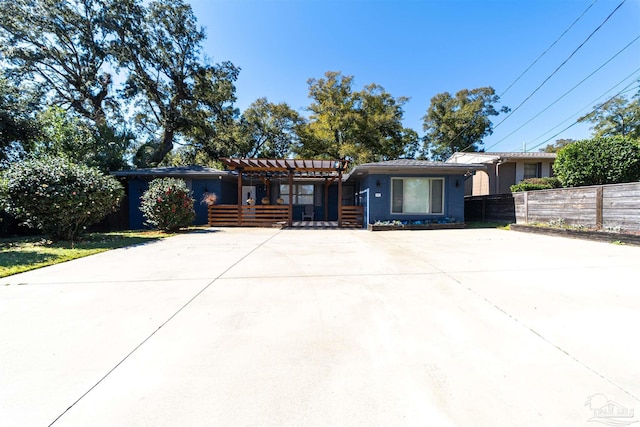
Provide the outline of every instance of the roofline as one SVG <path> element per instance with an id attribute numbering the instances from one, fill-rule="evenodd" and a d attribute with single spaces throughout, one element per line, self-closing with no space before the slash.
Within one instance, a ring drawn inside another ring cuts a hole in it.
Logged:
<path id="1" fill-rule="evenodd" d="M 228 171 L 213 170 L 207 171 L 190 171 L 186 170 L 180 171 L 163 171 L 156 169 L 133 169 L 129 170 L 115 171 L 109 173 L 117 177 L 137 177 L 135 176 L 156 177 L 221 177 L 232 176 L 236 175 Z"/>
<path id="2" fill-rule="evenodd" d="M 486 170 L 487 166 L 483 164 L 442 163 L 440 164 L 428 164 L 400 165 L 378 164 L 364 164 L 355 166 L 348 175 L 347 179 L 355 175 L 364 175 L 370 173 L 417 173 L 421 172 L 438 173 L 465 173 L 477 170 Z"/>

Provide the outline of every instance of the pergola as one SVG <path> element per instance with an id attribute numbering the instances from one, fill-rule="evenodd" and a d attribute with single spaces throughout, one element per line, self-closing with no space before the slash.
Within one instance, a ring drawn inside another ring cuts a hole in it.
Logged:
<path id="1" fill-rule="evenodd" d="M 294 179 L 324 179 L 326 188 L 337 179 L 338 191 L 338 227 L 342 226 L 343 221 L 342 214 L 342 177 L 348 166 L 349 161 L 343 160 L 297 159 L 274 159 L 252 158 L 221 158 L 220 161 L 226 166 L 228 170 L 237 172 L 238 204 L 238 223 L 242 223 L 242 184 L 243 176 L 256 176 L 265 183 L 268 192 L 270 188 L 270 180 L 275 179 L 287 179 L 289 186 L 289 195 L 293 194 Z M 286 222 L 291 227 L 293 219 L 293 197 L 289 197 Z M 325 190 L 325 210 L 328 203 L 328 192 Z M 257 212 L 255 209 L 262 206 L 255 206 L 253 212 Z M 274 211 L 275 209 L 264 207 L 268 210 Z"/>

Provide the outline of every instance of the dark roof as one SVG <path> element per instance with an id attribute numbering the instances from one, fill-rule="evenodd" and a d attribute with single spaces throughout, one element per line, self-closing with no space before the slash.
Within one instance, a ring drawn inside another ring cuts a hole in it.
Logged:
<path id="1" fill-rule="evenodd" d="M 116 171 L 111 173 L 112 175 L 125 177 L 138 176 L 151 176 L 174 177 L 196 177 L 219 176 L 228 175 L 228 172 L 201 166 L 186 166 L 182 167 L 162 167 Z"/>
<path id="2" fill-rule="evenodd" d="M 432 173 L 464 173 L 469 171 L 486 169 L 486 166 L 481 164 L 473 164 L 451 163 L 409 159 L 400 159 L 371 163 L 367 163 L 358 165 L 350 172 L 349 176 L 358 175 L 362 175 L 370 173 Z"/>

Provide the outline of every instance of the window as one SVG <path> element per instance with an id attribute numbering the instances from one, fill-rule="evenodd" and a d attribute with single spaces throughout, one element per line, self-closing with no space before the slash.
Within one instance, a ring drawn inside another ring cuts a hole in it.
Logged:
<path id="1" fill-rule="evenodd" d="M 535 178 L 536 178 L 540 177 L 539 170 L 540 172 L 540 167 L 538 163 L 525 163 L 524 166 L 524 179 Z"/>
<path id="2" fill-rule="evenodd" d="M 407 214 L 439 214 L 443 213 L 444 189 L 444 178 L 392 178 L 392 205 L 391 209 L 392 213 Z"/>
<path id="3" fill-rule="evenodd" d="M 293 184 L 293 205 L 314 205 L 314 184 Z M 280 184 L 280 196 L 283 200 L 285 205 L 289 203 L 289 184 Z"/>

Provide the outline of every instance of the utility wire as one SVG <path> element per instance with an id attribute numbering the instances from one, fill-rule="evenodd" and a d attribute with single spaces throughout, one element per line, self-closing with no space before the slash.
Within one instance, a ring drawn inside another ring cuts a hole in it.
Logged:
<path id="1" fill-rule="evenodd" d="M 640 75 L 634 77 L 633 81 L 626 86 L 610 98 L 594 107 L 590 113 L 596 111 L 616 97 L 628 91 L 629 87 L 635 83 L 640 77 Z M 551 140 L 563 132 L 579 123 L 577 120 L 571 124 L 552 136 L 541 142 L 529 148 L 528 150 L 534 149 Z M 534 138 L 525 145 L 527 146 L 536 140 L 542 137 L 578 115 L 580 115 L 580 112 L 574 114 L 538 137 Z M 630 77 L 640 71 L 640 68 L 635 70 L 621 81 L 605 92 L 605 94 L 620 85 Z M 593 101 L 592 101 L 586 106 L 579 110 L 582 110 L 595 102 L 604 95 L 604 94 L 599 96 Z M 630 89 L 635 91 L 635 88 Z"/>
<path id="2" fill-rule="evenodd" d="M 546 140 L 530 148 L 529 150 L 531 150 L 539 147 L 545 143 L 548 142 L 570 128 L 578 124 L 578 121 L 577 121 L 566 127 L 557 133 Z M 602 104 L 595 109 L 592 111 L 596 111 L 598 109 L 602 107 Z M 640 87 L 640 86 L 631 89 L 634 90 Z M 603 106 L 607 102 L 611 100 L 610 98 L 609 100 L 604 103 L 603 102 Z M 621 94 L 625 92 L 622 92 L 616 95 L 617 96 Z"/>
<path id="3" fill-rule="evenodd" d="M 640 35 L 633 40 L 608 60 L 565 93 L 558 98 L 534 116 L 510 133 L 495 143 L 490 146 L 485 148 L 487 150 L 495 146 L 503 141 L 521 129 L 535 119 L 554 105 L 566 96 L 591 77 L 605 66 L 633 44 L 640 39 Z"/>
<path id="4" fill-rule="evenodd" d="M 511 87 L 516 84 L 540 59 L 564 37 L 567 33 L 587 12 L 598 0 L 594 0 L 584 11 L 559 37 L 522 72 L 503 92 L 498 96 L 501 97 L 509 91 Z"/>
<path id="5" fill-rule="evenodd" d="M 586 43 L 593 34 L 599 30 L 602 26 L 622 5 L 627 0 L 623 0 L 616 8 L 589 36 L 548 78 L 531 94 L 517 107 L 506 116 L 493 129 L 497 127 L 507 119 L 541 88 L 574 54 Z M 598 0 L 594 0 L 587 8 L 552 44 L 525 70 L 505 89 L 499 97 L 501 97 L 525 74 L 574 26 Z M 469 125 L 459 132 L 459 133 L 449 140 L 449 144 L 472 126 Z M 459 151 L 463 152 L 473 146 L 473 142 Z"/>
<path id="6" fill-rule="evenodd" d="M 506 116 L 497 124 L 494 127 L 495 130 L 498 127 L 507 119 L 511 116 L 520 108 L 540 89 L 572 58 L 587 42 L 595 33 L 599 31 L 602 26 L 617 12 L 626 1 L 627 0 L 623 0 L 588 37 L 561 63 L 540 85 Z"/>

